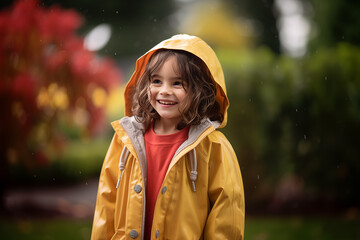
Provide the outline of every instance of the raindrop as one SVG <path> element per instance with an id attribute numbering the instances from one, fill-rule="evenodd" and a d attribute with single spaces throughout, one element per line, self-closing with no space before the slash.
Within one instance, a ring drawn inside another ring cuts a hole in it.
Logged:
<path id="1" fill-rule="evenodd" d="M 258 181 L 260 178 L 260 176 L 258 174 L 257 177 Z"/>
<path id="2" fill-rule="evenodd" d="M 117 15 L 119 12 L 118 10 L 115 11 Z"/>
<path id="3" fill-rule="evenodd" d="M 79 170 L 79 174 L 82 174 L 81 170 L 80 172 Z"/>
<path id="4" fill-rule="evenodd" d="M 88 185 L 88 182 L 84 183 L 87 185 Z"/>
<path id="5" fill-rule="evenodd" d="M 327 76 L 326 75 L 324 79 L 327 80 Z"/>
<path id="6" fill-rule="evenodd" d="M 115 51 L 114 56 L 117 56 L 117 53 Z"/>
<path id="7" fill-rule="evenodd" d="M 53 181 L 55 181 L 55 178 L 53 178 Z"/>
<path id="8" fill-rule="evenodd" d="M 304 133 L 304 140 L 307 140 L 307 137 Z"/>
<path id="9" fill-rule="evenodd" d="M 297 107 L 295 111 L 298 112 L 298 111 Z"/>
<path id="10" fill-rule="evenodd" d="M 155 18 L 154 17 L 153 22 L 157 22 L 157 19 Z"/>
<path id="11" fill-rule="evenodd" d="M 251 100 L 253 99 L 249 98 L 249 102 L 253 101 Z"/>

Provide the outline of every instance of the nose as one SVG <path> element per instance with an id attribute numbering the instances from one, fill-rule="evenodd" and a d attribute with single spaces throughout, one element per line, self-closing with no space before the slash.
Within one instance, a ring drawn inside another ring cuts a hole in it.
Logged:
<path id="1" fill-rule="evenodd" d="M 171 86 L 168 84 L 166 83 L 162 85 L 160 91 L 158 92 L 162 95 L 167 95 L 171 94 L 172 90 L 171 91 Z"/>

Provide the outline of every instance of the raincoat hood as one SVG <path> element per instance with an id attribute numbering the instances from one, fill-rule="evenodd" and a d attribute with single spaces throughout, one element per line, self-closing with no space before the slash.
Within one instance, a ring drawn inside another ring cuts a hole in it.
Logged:
<path id="1" fill-rule="evenodd" d="M 132 101 L 133 91 L 139 79 L 145 70 L 147 64 L 152 55 L 159 49 L 168 49 L 181 50 L 189 52 L 195 55 L 201 59 L 206 64 L 212 75 L 216 83 L 217 92 L 216 95 L 216 100 L 220 106 L 220 110 L 224 117 L 224 119 L 220 125 L 220 128 L 225 126 L 227 122 L 227 110 L 229 106 L 229 102 L 226 94 L 226 90 L 224 76 L 222 68 L 218 59 L 215 53 L 210 46 L 206 44 L 203 40 L 198 37 L 185 34 L 179 34 L 161 42 L 151 49 L 137 60 L 136 64 L 136 68 L 125 89 L 125 116 L 131 116 Z"/>

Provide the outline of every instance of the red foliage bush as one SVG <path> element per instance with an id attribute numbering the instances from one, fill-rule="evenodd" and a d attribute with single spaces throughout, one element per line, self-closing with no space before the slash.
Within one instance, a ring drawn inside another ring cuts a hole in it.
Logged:
<path id="1" fill-rule="evenodd" d="M 64 10 L 57 6 L 46 8 L 40 6 L 37 0 L 21 0 L 14 3 L 12 8 L 0 11 L 0 66 L 0 134 L 1 138 L 0 155 L 1 160 L 6 165 L 11 162 L 33 166 L 37 164 L 36 156 L 42 156 L 38 164 L 43 164 L 45 153 L 49 148 L 62 149 L 58 146 L 67 136 L 59 127 L 61 121 L 77 127 L 83 135 L 89 136 L 97 132 L 104 116 L 103 105 L 95 103 L 96 93 L 107 93 L 115 85 L 120 83 L 122 79 L 120 71 L 111 59 L 100 58 L 94 53 L 84 48 L 83 39 L 74 33 L 82 25 L 83 19 L 75 10 Z"/>

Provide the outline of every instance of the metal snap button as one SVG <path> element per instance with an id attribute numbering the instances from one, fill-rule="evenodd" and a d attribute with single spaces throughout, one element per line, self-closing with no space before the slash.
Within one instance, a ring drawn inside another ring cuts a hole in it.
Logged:
<path id="1" fill-rule="evenodd" d="M 135 239 L 136 237 L 137 239 L 138 234 L 139 233 L 135 230 L 131 230 L 129 234 L 131 238 Z"/>
<path id="2" fill-rule="evenodd" d="M 137 184 L 136 186 L 135 184 L 134 190 L 136 193 L 140 193 L 142 189 L 141 185 Z"/>
<path id="3" fill-rule="evenodd" d="M 156 230 L 155 237 L 158 238 L 160 234 L 160 231 L 158 230 Z"/>

